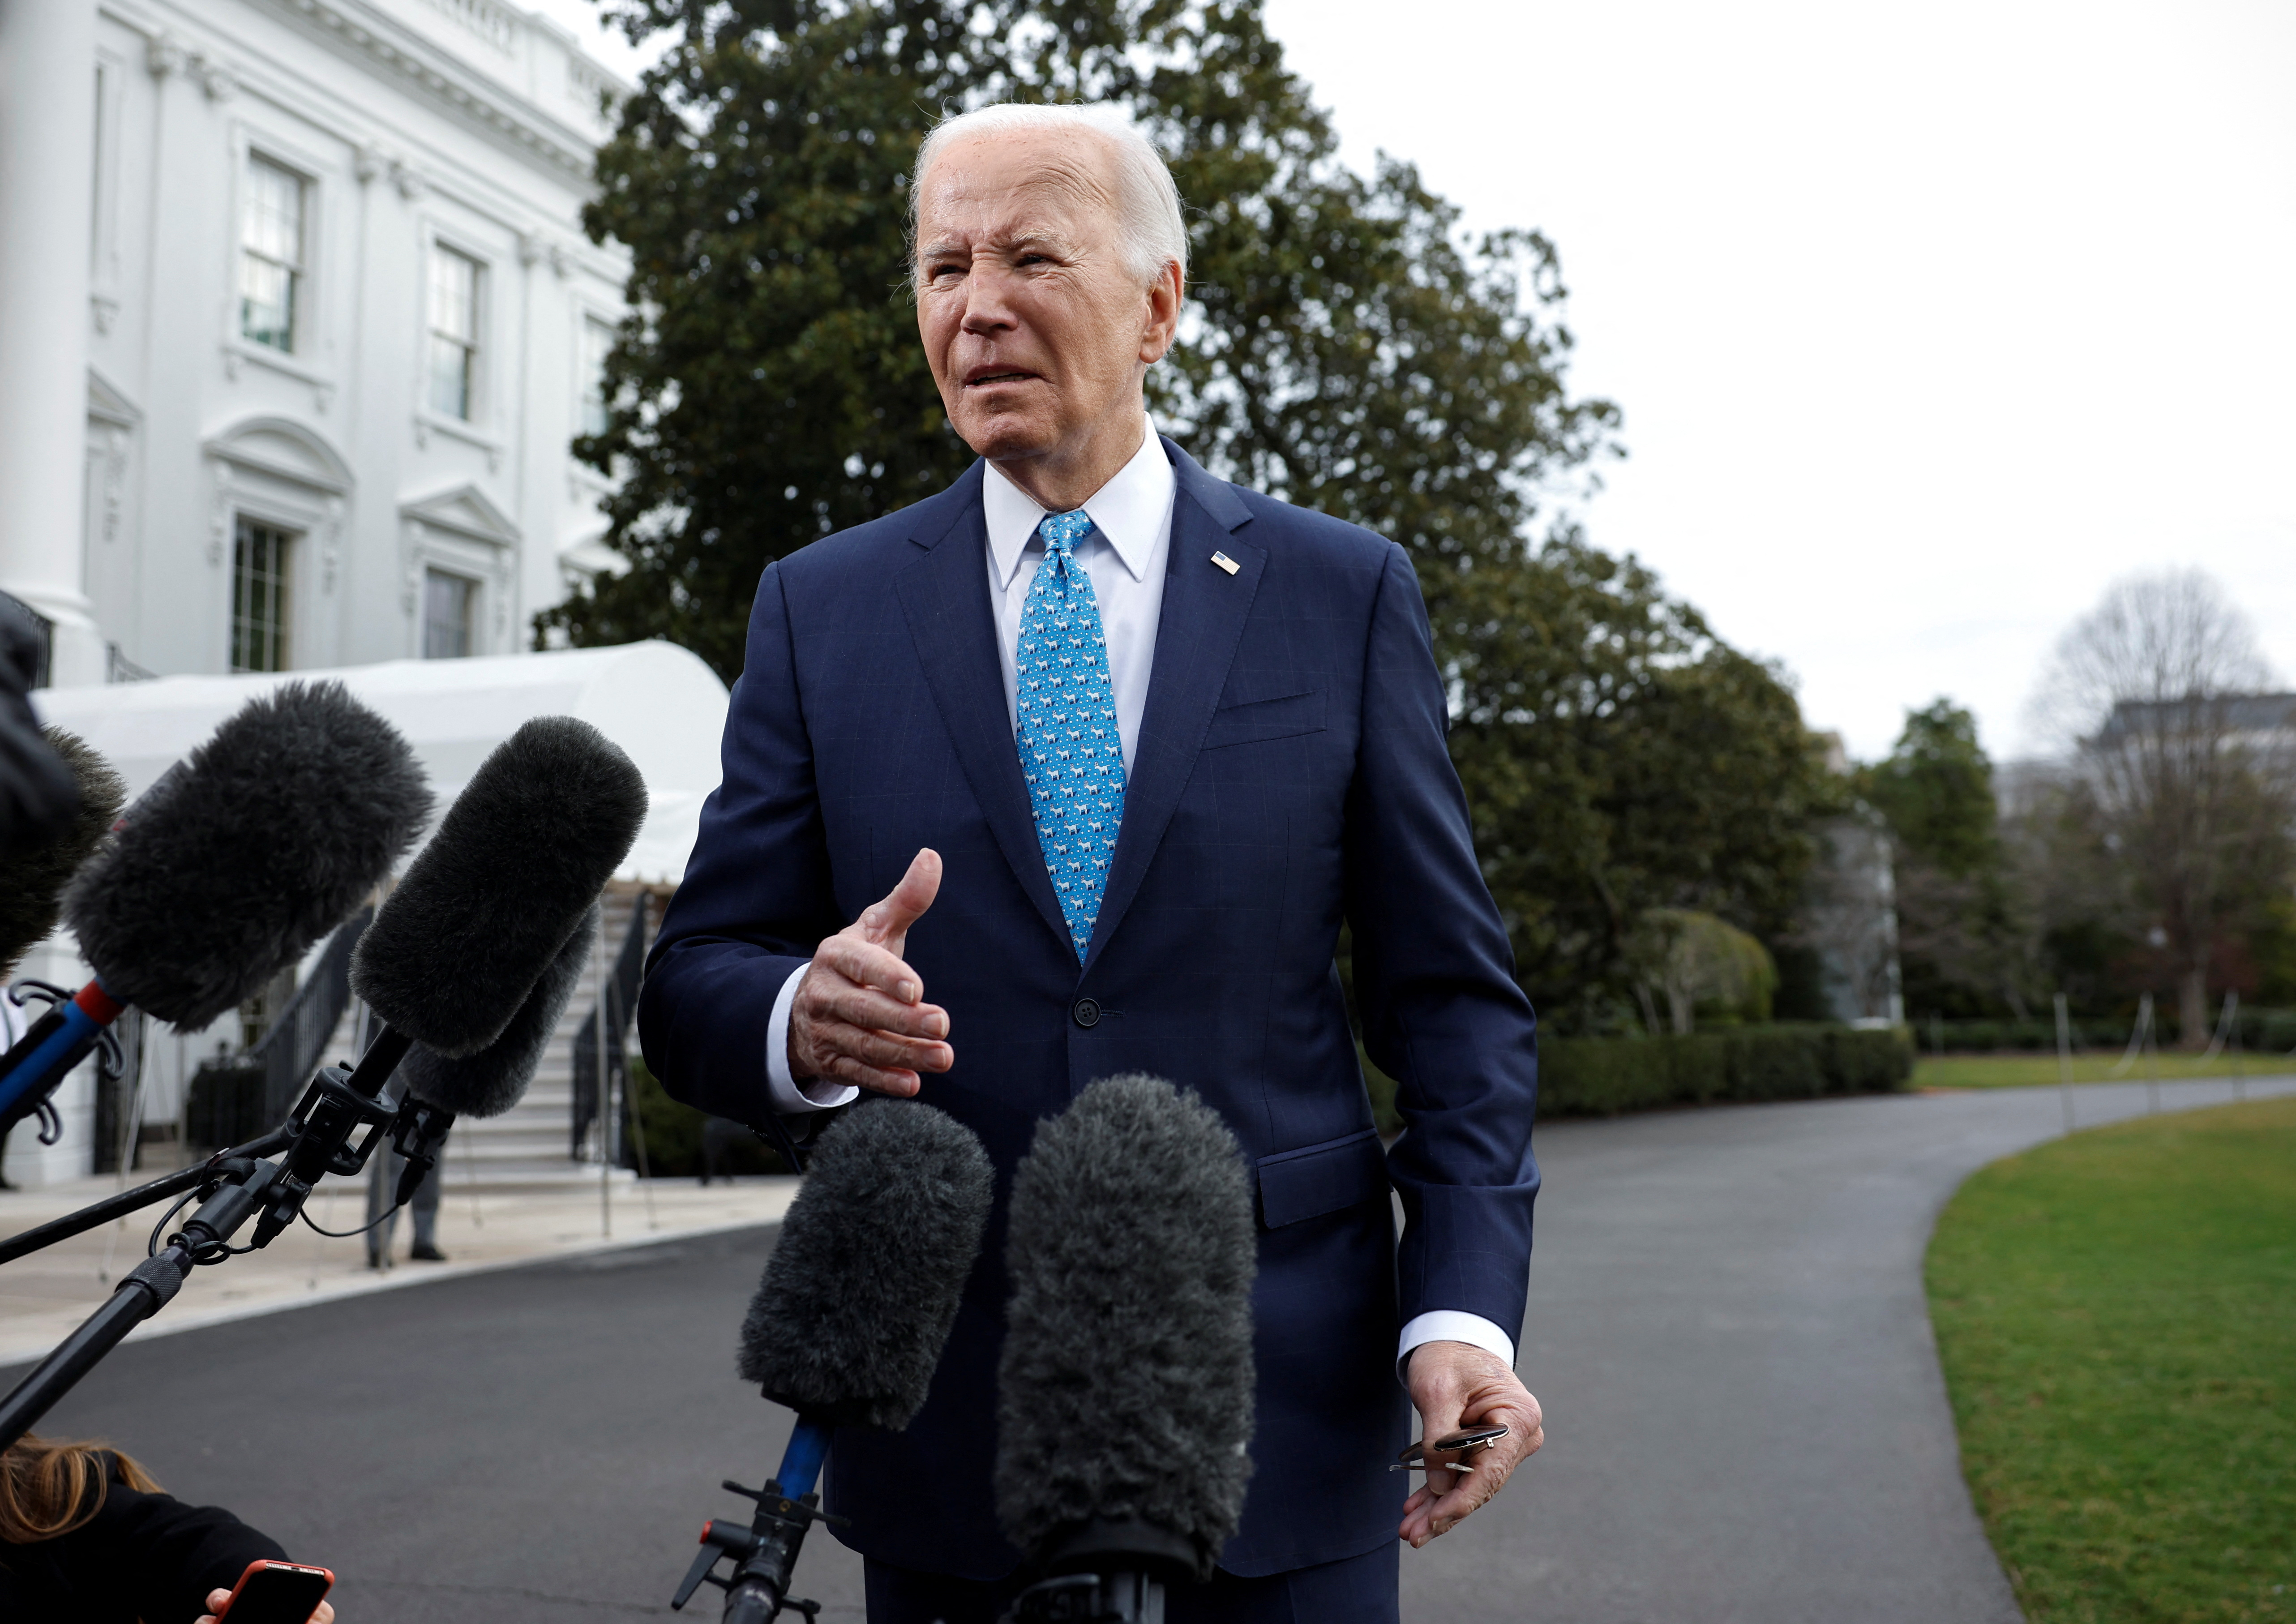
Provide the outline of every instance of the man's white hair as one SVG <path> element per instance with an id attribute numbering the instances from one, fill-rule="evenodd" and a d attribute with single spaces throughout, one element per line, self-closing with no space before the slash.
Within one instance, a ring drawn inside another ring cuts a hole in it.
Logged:
<path id="1" fill-rule="evenodd" d="M 1178 265 L 1185 282 L 1187 261 L 1187 240 L 1177 188 L 1165 160 L 1119 104 L 1104 103 L 1086 104 L 998 103 L 946 118 L 921 143 L 909 201 L 912 237 L 915 234 L 924 180 L 936 159 L 949 144 L 968 136 L 1045 131 L 1097 134 L 1114 143 L 1117 158 L 1117 210 L 1120 238 L 1134 270 L 1144 284 L 1156 280 L 1167 262 Z"/>

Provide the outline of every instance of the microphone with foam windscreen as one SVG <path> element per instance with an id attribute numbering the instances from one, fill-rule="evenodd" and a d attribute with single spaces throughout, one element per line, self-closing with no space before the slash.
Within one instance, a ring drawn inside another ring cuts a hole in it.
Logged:
<path id="1" fill-rule="evenodd" d="M 0 593 L 0 852 L 10 857 L 52 842 L 67 832 L 75 815 L 77 791 L 70 765 L 61 759 L 29 704 L 29 694 L 41 681 L 45 631 L 38 617 L 12 595 Z"/>
<path id="2" fill-rule="evenodd" d="M 823 1132 L 742 1327 L 737 1374 L 799 1415 L 777 1472 L 760 1490 L 724 1486 L 758 1503 L 750 1525 L 714 1520 L 704 1528 L 701 1550 L 670 1603 L 681 1609 L 704 1579 L 727 1589 L 726 1624 L 765 1624 L 786 1609 L 809 1613 L 813 1604 L 788 1599 L 792 1569 L 808 1525 L 820 1517 L 816 1484 L 835 1427 L 906 1428 L 923 1404 L 979 1252 L 993 1196 L 993 1168 L 977 1136 L 942 1111 L 920 1103 L 875 1099 L 853 1108 Z M 732 1577 L 720 1579 L 710 1570 L 726 1554 L 735 1561 Z"/>
<path id="3" fill-rule="evenodd" d="M 91 857 L 116 819 L 125 799 L 125 783 L 102 758 L 73 734 L 51 726 L 40 737 L 71 776 L 76 809 L 61 832 L 43 841 L 20 844 L 0 865 L 0 984 L 12 978 L 23 956 L 53 933 L 62 915 L 62 894 L 76 873 Z M 36 1113 L 41 1118 L 41 1142 L 53 1144 L 61 1136 L 62 1124 L 48 1099 L 53 1088 L 35 1089 L 29 1077 L 9 1108 L 0 1111 L 0 1139 L 4 1139 L 18 1120 Z M 70 990 L 42 981 L 29 980 L 5 992 L 12 1004 L 20 1007 L 28 995 L 46 998 L 52 1006 L 71 999 Z M 116 1041 L 99 1030 L 94 1041 L 106 1076 L 116 1074 L 123 1064 Z M 57 1015 L 58 1026 L 72 1021 L 69 1013 Z"/>
<path id="4" fill-rule="evenodd" d="M 49 1011 L 0 1062 L 0 1123 L 35 1111 L 126 1008 L 133 1006 L 188 1031 L 206 1027 L 296 962 L 369 894 L 414 839 L 430 812 L 430 795 L 412 750 L 394 728 L 335 683 L 290 683 L 250 701 L 130 806 L 102 848 L 71 878 L 62 911 L 95 975 L 75 996 Z"/>
<path id="5" fill-rule="evenodd" d="M 48 727 L 41 736 L 72 776 L 78 808 L 57 835 L 43 842 L 20 846 L 0 862 L 0 980 L 12 974 L 25 954 L 53 934 L 62 916 L 62 900 L 67 884 L 94 854 L 119 816 L 126 797 L 126 783 L 103 758 L 76 735 L 58 727 Z"/>
<path id="6" fill-rule="evenodd" d="M 496 1115 L 517 1103 L 578 977 L 589 943 L 577 933 L 636 840 L 650 805 L 643 777 L 627 754 L 592 726 L 568 716 L 530 719 L 483 761 L 357 945 L 350 967 L 350 986 L 382 1023 L 352 1070 L 329 1070 L 314 1081 L 289 1126 L 294 1136 L 269 1209 L 257 1224 L 252 1243 L 264 1246 L 291 1221 L 321 1176 L 358 1171 L 365 1154 L 345 1147 L 362 1125 L 394 1130 L 411 1160 L 442 1139 L 455 1114 Z M 415 1062 L 431 1109 L 419 1123 L 381 1103 L 382 1087 L 417 1046 L 430 1055 Z"/>
<path id="7" fill-rule="evenodd" d="M 408 1202 L 436 1158 L 440 1144 L 457 1117 L 489 1118 L 506 1112 L 522 1098 L 575 992 L 599 928 L 602 908 L 594 902 L 570 935 L 500 1036 L 490 1046 L 471 1055 L 449 1058 L 417 1043 L 398 1068 L 402 1087 L 401 1123 L 394 1132 L 394 1149 L 406 1161 L 396 1193 L 396 1205 Z"/>
<path id="8" fill-rule="evenodd" d="M 1162 1619 L 1165 1587 L 1206 1580 L 1242 1511 L 1253 1418 L 1252 1289 L 1257 1236 L 1250 1185 L 1235 1136 L 1212 1110 L 1159 1079 L 1136 1074 L 1095 1082 L 1059 1118 L 1042 1124 L 1013 1178 L 1006 1257 L 1012 1289 L 998 1385 L 997 1513 L 1004 1532 L 1045 1577 L 1021 1594 L 1010 1617 L 1023 1623 L 1138 1624 Z"/>

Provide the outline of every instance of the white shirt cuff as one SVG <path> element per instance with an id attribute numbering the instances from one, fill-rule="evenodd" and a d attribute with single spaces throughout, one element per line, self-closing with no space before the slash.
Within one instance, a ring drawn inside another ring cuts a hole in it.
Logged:
<path id="1" fill-rule="evenodd" d="M 858 1097 L 859 1087 L 818 1079 L 800 1084 L 792 1076 L 788 1058 L 788 1033 L 793 999 L 808 965 L 801 965 L 786 979 L 778 994 L 770 1015 L 767 1042 L 768 1103 L 776 1113 L 789 1115 L 840 1107 Z"/>
<path id="2" fill-rule="evenodd" d="M 1458 1341 L 1490 1351 L 1513 1369 L 1516 1352 L 1513 1340 L 1493 1322 L 1474 1314 L 1458 1310 L 1439 1309 L 1423 1313 L 1407 1323 L 1400 1335 L 1398 1357 L 1398 1379 L 1404 1377 L 1409 1355 L 1418 1345 L 1435 1341 Z"/>

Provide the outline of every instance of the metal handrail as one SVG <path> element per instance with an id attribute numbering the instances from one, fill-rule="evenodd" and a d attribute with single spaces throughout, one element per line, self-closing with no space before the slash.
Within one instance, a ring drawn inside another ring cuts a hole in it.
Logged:
<path id="1" fill-rule="evenodd" d="M 261 1066 L 264 1073 L 264 1122 L 277 1122 L 286 1117 L 316 1068 L 350 998 L 349 969 L 352 952 L 375 914 L 371 904 L 337 928 L 312 971 L 246 1056 L 247 1062 Z"/>
<path id="2" fill-rule="evenodd" d="M 586 1136 L 599 1117 L 601 1095 L 599 1023 L 602 1009 L 606 1020 L 603 1054 L 608 1083 L 619 1083 L 622 1099 L 627 1101 L 627 1038 L 643 973 L 650 892 L 640 890 L 635 898 L 631 917 L 598 1002 L 594 1003 L 572 1041 L 572 1110 L 570 1157 L 580 1158 Z M 618 1160 L 611 1124 L 601 1149 L 607 1161 Z"/>

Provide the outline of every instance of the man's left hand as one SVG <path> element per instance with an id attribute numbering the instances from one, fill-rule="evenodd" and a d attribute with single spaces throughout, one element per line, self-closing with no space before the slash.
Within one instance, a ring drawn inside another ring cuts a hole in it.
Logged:
<path id="1" fill-rule="evenodd" d="M 1407 1366 L 1408 1388 L 1422 1422 L 1422 1439 L 1433 1440 L 1464 1428 L 1504 1424 L 1508 1435 L 1472 1456 L 1472 1471 L 1459 1472 L 1430 1463 L 1425 1483 L 1406 1500 L 1398 1535 L 1414 1548 L 1423 1547 L 1490 1500 L 1505 1484 L 1518 1464 L 1543 1445 L 1543 1416 L 1539 1404 L 1503 1361 L 1488 1350 L 1462 1342 L 1437 1340 L 1414 1349 Z"/>

